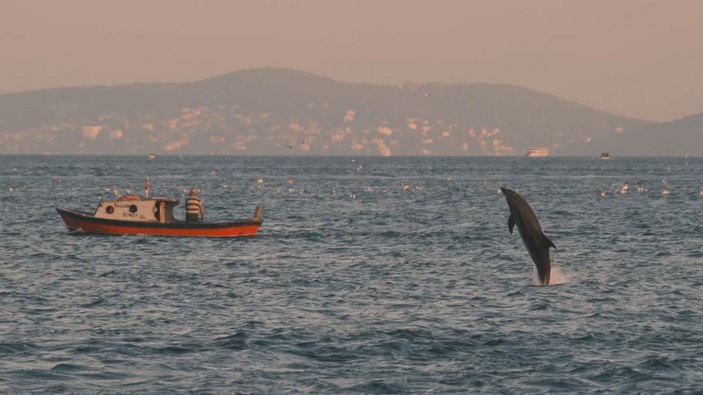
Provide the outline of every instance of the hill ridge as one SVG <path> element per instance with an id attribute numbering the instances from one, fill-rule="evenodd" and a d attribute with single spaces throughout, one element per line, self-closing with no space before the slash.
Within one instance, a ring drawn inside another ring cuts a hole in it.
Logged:
<path id="1" fill-rule="evenodd" d="M 0 154 L 93 154 L 116 153 L 126 154 L 163 153 L 186 154 L 341 155 L 522 155 L 526 147 L 545 146 L 556 154 L 570 147 L 651 124 L 646 121 L 618 116 L 549 94 L 507 84 L 472 83 L 409 83 L 399 86 L 342 82 L 303 71 L 269 67 L 236 71 L 193 82 L 173 83 L 139 83 L 105 86 L 57 88 L 0 95 Z"/>

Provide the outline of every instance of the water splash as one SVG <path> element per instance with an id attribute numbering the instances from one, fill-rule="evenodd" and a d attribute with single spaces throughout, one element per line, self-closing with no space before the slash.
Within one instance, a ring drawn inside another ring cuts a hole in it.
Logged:
<path id="1" fill-rule="evenodd" d="M 568 282 L 568 277 L 560 271 L 558 267 L 552 265 L 551 269 L 550 278 L 550 282 L 548 286 L 556 285 L 560 285 L 564 284 Z M 534 270 L 532 274 L 531 284 L 534 286 L 541 286 L 536 270 Z"/>

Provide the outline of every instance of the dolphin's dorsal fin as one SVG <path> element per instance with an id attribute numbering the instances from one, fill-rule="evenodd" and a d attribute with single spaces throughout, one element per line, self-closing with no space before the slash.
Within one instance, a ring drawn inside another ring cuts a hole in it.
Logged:
<path id="1" fill-rule="evenodd" d="M 547 247 L 553 247 L 551 248 L 557 249 L 557 248 L 551 240 L 543 233 L 543 237 L 545 245 L 549 246 Z"/>
<path id="2" fill-rule="evenodd" d="M 513 215 L 511 213 L 508 219 L 508 226 L 510 233 L 513 233 L 513 229 L 515 224 L 515 220 Z"/>

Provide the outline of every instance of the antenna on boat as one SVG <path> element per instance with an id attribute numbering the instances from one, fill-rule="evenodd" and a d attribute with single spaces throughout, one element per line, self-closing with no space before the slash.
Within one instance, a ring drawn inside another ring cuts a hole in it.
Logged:
<path id="1" fill-rule="evenodd" d="M 150 186 L 149 177 L 147 176 L 146 178 L 144 187 L 145 191 L 145 197 L 149 197 L 149 192 Z"/>

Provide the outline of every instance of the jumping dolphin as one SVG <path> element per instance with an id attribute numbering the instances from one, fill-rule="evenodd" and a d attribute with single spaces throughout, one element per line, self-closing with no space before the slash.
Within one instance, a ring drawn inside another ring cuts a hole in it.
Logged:
<path id="1" fill-rule="evenodd" d="M 537 269 L 539 280 L 542 285 L 548 285 L 550 280 L 551 266 L 549 251 L 549 247 L 557 248 L 554 244 L 543 232 L 540 224 L 535 213 L 525 200 L 521 196 L 515 192 L 506 188 L 501 187 L 500 189 L 505 196 L 510 210 L 510 215 L 508 221 L 508 227 L 511 234 L 516 224 L 520 235 Z"/>

